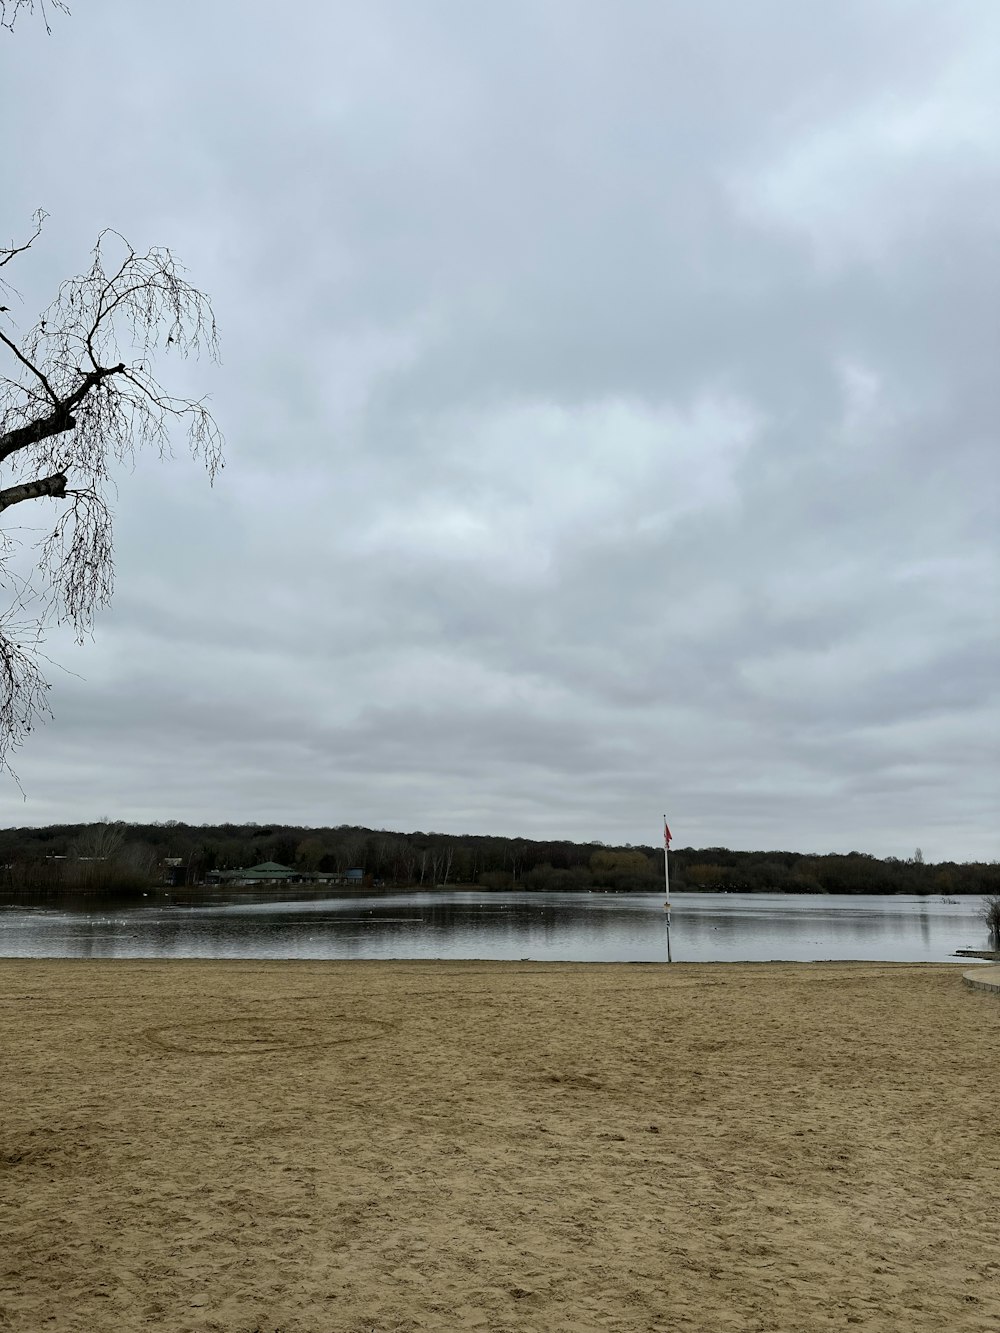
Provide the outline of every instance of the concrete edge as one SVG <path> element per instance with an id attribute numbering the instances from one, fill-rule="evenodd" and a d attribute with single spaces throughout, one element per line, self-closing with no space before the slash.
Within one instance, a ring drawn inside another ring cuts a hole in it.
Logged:
<path id="1" fill-rule="evenodd" d="M 972 988 L 1000 994 L 1000 967 L 981 967 L 963 973 L 963 981 Z"/>

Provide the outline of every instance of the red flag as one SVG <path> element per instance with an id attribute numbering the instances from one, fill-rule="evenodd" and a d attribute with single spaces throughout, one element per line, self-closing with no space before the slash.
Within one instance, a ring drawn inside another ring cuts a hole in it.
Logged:
<path id="1" fill-rule="evenodd" d="M 664 829 L 664 837 L 665 847 L 669 849 L 672 836 L 665 820 Z"/>

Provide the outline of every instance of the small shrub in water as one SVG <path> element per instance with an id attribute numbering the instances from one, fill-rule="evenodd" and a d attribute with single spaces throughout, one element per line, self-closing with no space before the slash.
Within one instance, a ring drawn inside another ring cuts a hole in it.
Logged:
<path id="1" fill-rule="evenodd" d="M 981 914 L 989 932 L 991 946 L 996 949 L 1000 949 L 1000 895 L 989 895 L 984 898 Z"/>

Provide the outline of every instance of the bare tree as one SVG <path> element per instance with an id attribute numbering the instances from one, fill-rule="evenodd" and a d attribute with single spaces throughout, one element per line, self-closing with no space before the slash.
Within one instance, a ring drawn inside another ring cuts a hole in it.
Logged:
<path id="1" fill-rule="evenodd" d="M 0 515 L 27 501 L 62 502 L 56 521 L 39 536 L 7 525 L 0 533 L 0 582 L 10 601 L 0 612 L 0 767 L 9 770 L 10 757 L 40 715 L 47 713 L 47 685 L 40 665 L 46 629 L 54 623 L 69 623 L 80 641 L 91 632 L 95 612 L 109 603 L 114 585 L 112 514 L 108 501 L 112 464 L 130 461 L 144 447 L 169 457 L 173 429 L 185 427 L 191 453 L 204 459 L 211 479 L 222 464 L 221 435 L 203 400 L 168 395 L 152 371 L 156 351 L 217 355 L 216 326 L 208 298 L 186 280 L 185 271 L 168 249 L 154 248 L 140 255 L 116 231 L 101 232 L 84 275 L 63 282 L 52 304 L 28 332 L 18 338 L 9 307 L 11 289 L 1 271 L 31 248 L 41 233 L 46 214 L 38 212 L 31 236 L 0 248 L 0 350 L 7 353 L 9 373 L 0 375 L 0 466 L 10 470 L 10 484 L 0 487 Z M 0 17 L 8 24 L 30 0 L 17 0 L 0 10 Z"/>
<path id="2" fill-rule="evenodd" d="M 440 878 L 441 885 L 446 887 L 451 871 L 455 851 L 454 844 L 449 842 L 440 849 L 440 857 L 436 871 L 435 879 Z"/>
<path id="3" fill-rule="evenodd" d="M 341 832 L 341 837 L 336 841 L 334 853 L 336 868 L 339 873 L 345 873 L 349 870 L 362 867 L 365 859 L 367 841 L 361 830 L 348 828 Z"/>
<path id="4" fill-rule="evenodd" d="M 516 883 L 519 873 L 522 870 L 527 849 L 524 844 L 511 842 L 505 849 L 503 863 L 505 868 L 509 862 L 512 878 Z"/>
<path id="5" fill-rule="evenodd" d="M 112 821 L 106 817 L 85 828 L 72 846 L 73 853 L 79 860 L 96 861 L 116 861 L 121 855 L 125 842 L 126 825 L 120 821 Z"/>
<path id="6" fill-rule="evenodd" d="M 416 871 L 416 851 L 407 839 L 400 839 L 393 868 L 393 876 L 396 883 L 410 884 L 414 882 Z"/>
<path id="7" fill-rule="evenodd" d="M 1000 894 L 992 894 L 984 897 L 980 914 L 987 927 L 991 943 L 991 947 L 1000 950 Z"/>

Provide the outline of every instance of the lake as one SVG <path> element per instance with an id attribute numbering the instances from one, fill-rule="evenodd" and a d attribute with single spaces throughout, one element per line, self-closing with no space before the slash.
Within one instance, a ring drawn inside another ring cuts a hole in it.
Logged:
<path id="1" fill-rule="evenodd" d="M 666 960 L 665 916 L 661 894 L 546 893 L 462 891 L 405 892 L 304 899 L 298 889 L 277 900 L 252 891 L 192 895 L 155 891 L 135 905 L 89 903 L 87 907 L 0 905 L 0 957 L 311 959 L 523 959 L 547 961 L 658 962 Z M 676 962 L 857 960 L 923 962 L 952 961 L 957 948 L 987 948 L 987 931 L 978 916 L 980 898 L 949 900 L 934 897 L 679 893 L 672 895 L 671 938 L 673 958 Z"/>

